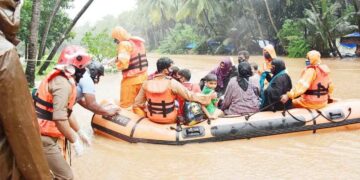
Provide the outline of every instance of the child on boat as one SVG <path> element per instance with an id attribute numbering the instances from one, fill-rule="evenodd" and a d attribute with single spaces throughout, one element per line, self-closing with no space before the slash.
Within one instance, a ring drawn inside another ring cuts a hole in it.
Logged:
<path id="1" fill-rule="evenodd" d="M 211 103 L 205 106 L 203 104 L 202 109 L 203 111 L 209 119 L 215 119 L 224 114 L 223 113 L 220 109 L 217 108 L 219 100 L 220 99 L 216 98 L 211 100 Z M 205 84 L 205 85 L 201 93 L 206 95 L 215 92 L 215 88 L 217 87 L 217 76 L 214 74 L 209 74 L 204 78 Z"/>

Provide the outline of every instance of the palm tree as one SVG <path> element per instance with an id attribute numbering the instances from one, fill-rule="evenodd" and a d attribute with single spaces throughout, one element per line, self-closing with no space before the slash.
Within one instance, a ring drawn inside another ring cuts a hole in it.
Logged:
<path id="1" fill-rule="evenodd" d="M 39 60 L 42 58 L 44 54 L 46 46 L 45 48 L 45 46 L 47 38 L 47 36 L 49 32 L 51 25 L 53 21 L 53 19 L 60 7 L 62 0 L 56 0 L 55 5 L 55 6 L 52 11 L 50 17 L 49 15 L 49 19 L 47 21 L 45 29 L 41 39 L 41 44 L 39 49 L 38 60 Z M 37 62 L 39 63 L 36 65 L 40 65 L 40 61 Z"/>
<path id="2" fill-rule="evenodd" d="M 268 15 L 271 23 L 277 35 L 278 33 L 278 29 L 276 27 L 272 17 L 271 12 L 268 5 L 267 0 L 264 0 Z"/>
<path id="3" fill-rule="evenodd" d="M 266 46 L 266 41 L 264 40 L 264 36 L 262 30 L 262 29 L 259 22 L 258 17 L 256 13 L 254 8 L 253 3 L 251 0 L 247 0 L 248 3 L 250 8 L 250 14 L 252 14 L 254 19 L 255 19 L 256 24 L 259 32 L 260 37 L 263 41 Z"/>
<path id="4" fill-rule="evenodd" d="M 34 87 L 35 73 L 36 58 L 37 54 L 38 36 L 40 20 L 41 4 L 41 0 L 35 0 L 33 1 L 32 10 L 32 14 L 30 30 L 29 42 L 28 53 L 28 60 L 25 73 L 26 73 L 26 75 L 29 87 Z"/>
<path id="5" fill-rule="evenodd" d="M 211 22 L 212 19 L 214 19 L 222 14 L 222 5 L 220 1 L 216 0 L 186 0 L 185 2 L 180 8 L 176 15 L 176 20 L 181 20 L 185 19 L 190 16 L 196 18 L 197 21 L 201 24 L 206 24 L 210 26 L 211 30 L 215 35 L 215 37 L 218 33 L 214 26 Z"/>
<path id="6" fill-rule="evenodd" d="M 316 4 L 311 0 L 311 10 L 307 9 L 305 11 L 306 17 L 307 15 L 306 21 L 309 26 L 315 30 L 313 37 L 320 37 L 325 46 L 327 43 L 332 52 L 334 52 L 342 58 L 342 56 L 336 45 L 335 41 L 336 37 L 339 37 L 348 33 L 352 31 L 356 28 L 348 22 L 347 23 L 347 18 L 353 14 L 352 12 L 341 17 L 334 16 L 335 12 L 342 6 L 338 3 L 335 3 L 328 7 L 327 0 L 321 0 L 321 5 L 318 11 Z M 318 41 L 314 44 L 319 43 Z"/>
<path id="7" fill-rule="evenodd" d="M 56 53 L 58 49 L 63 42 L 66 38 L 74 26 L 80 18 L 92 3 L 95 0 L 88 0 L 88 1 L 79 12 L 73 20 L 69 27 L 66 29 L 64 33 L 56 43 L 52 50 L 47 58 L 47 60 L 41 67 L 38 72 L 39 75 L 43 75 L 44 72 L 50 64 L 50 60 L 52 60 Z"/>

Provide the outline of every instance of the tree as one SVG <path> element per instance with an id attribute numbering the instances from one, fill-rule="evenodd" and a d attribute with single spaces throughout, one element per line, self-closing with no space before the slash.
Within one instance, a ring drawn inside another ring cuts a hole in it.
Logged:
<path id="1" fill-rule="evenodd" d="M 34 86 L 35 74 L 35 68 L 37 53 L 38 36 L 40 20 L 40 14 L 41 0 L 34 0 L 33 2 L 31 23 L 29 41 L 29 53 L 27 65 L 26 70 L 26 75 L 29 87 L 33 87 Z"/>
<path id="2" fill-rule="evenodd" d="M 339 37 L 348 33 L 354 30 L 354 26 L 348 23 L 347 18 L 354 13 L 350 13 L 340 17 L 335 16 L 335 12 L 342 6 L 338 3 L 334 3 L 329 6 L 326 0 L 321 0 L 320 5 L 316 4 L 311 0 L 311 10 L 307 9 L 305 10 L 307 26 L 312 29 L 309 29 L 313 40 L 311 44 L 315 45 L 321 45 L 317 48 L 323 53 L 329 47 L 332 53 L 336 53 L 338 55 L 342 58 L 342 56 L 336 45 L 335 41 L 336 37 Z"/>
<path id="3" fill-rule="evenodd" d="M 271 12 L 268 5 L 267 0 L 264 0 L 266 7 L 269 18 L 274 29 L 276 33 L 277 35 L 278 33 L 278 29 L 277 29 L 271 14 Z"/>
<path id="4" fill-rule="evenodd" d="M 352 0 L 355 10 L 355 12 L 357 12 L 356 16 L 357 18 L 358 30 L 360 33 L 360 2 L 355 0 Z"/>
<path id="5" fill-rule="evenodd" d="M 76 16 L 70 25 L 60 37 L 53 48 L 49 55 L 46 59 L 47 60 L 41 67 L 38 72 L 39 75 L 43 75 L 43 73 L 47 68 L 50 64 L 50 60 L 52 60 L 56 53 L 58 49 L 63 42 L 68 36 L 70 32 L 76 23 L 80 18 L 83 14 L 88 8 L 94 0 L 88 0 L 88 2 L 87 2 Z"/>
<path id="6" fill-rule="evenodd" d="M 70 8 L 69 4 L 71 0 L 62 0 L 60 8 L 57 14 L 55 15 L 51 24 L 52 24 L 48 33 L 45 44 L 45 48 L 51 47 L 59 36 L 63 33 L 64 29 L 63 28 L 70 24 L 70 20 L 67 13 L 64 11 L 69 8 Z M 33 1 L 25 1 L 23 7 L 21 11 L 21 19 L 20 30 L 18 36 L 23 43 L 24 41 L 25 49 L 24 54 L 26 59 L 28 59 L 28 51 L 27 49 L 29 41 L 30 32 L 29 30 L 31 25 L 32 9 Z M 44 34 L 47 23 L 48 18 L 53 10 L 53 8 L 55 5 L 55 0 L 51 0 L 47 1 L 42 1 L 41 6 L 39 32 L 39 34 Z M 38 38 L 38 43 L 41 44 L 41 38 Z M 37 56 L 40 57 L 40 55 Z"/>
<path id="7" fill-rule="evenodd" d="M 93 56 L 96 60 L 100 62 L 106 58 L 110 58 L 115 56 L 116 54 L 116 46 L 112 39 L 110 37 L 107 29 L 104 29 L 101 33 L 95 34 L 92 33 L 92 31 L 86 32 L 84 37 L 83 37 L 81 41 L 82 45 L 86 46 L 88 50 Z"/>
<path id="8" fill-rule="evenodd" d="M 222 6 L 219 0 L 186 0 L 185 2 L 180 8 L 176 15 L 176 19 L 179 20 L 183 20 L 188 17 L 190 16 L 195 17 L 197 21 L 201 24 L 205 24 L 209 25 L 211 30 L 214 34 L 216 36 L 218 35 L 217 31 L 215 27 L 212 22 L 212 20 L 217 18 L 222 12 Z"/>
<path id="9" fill-rule="evenodd" d="M 48 34 L 54 18 L 58 11 L 61 5 L 61 1 L 63 0 L 56 0 L 54 9 L 52 10 L 51 14 L 48 19 L 46 25 L 46 26 L 41 39 L 41 44 L 39 49 L 38 60 L 39 60 L 43 57 L 46 47 L 46 42 Z M 37 65 L 40 65 L 40 61 L 38 61 Z"/>

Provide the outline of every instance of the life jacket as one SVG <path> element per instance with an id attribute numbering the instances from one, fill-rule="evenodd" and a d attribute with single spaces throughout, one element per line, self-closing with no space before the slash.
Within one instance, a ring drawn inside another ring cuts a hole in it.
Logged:
<path id="1" fill-rule="evenodd" d="M 136 76 L 145 72 L 147 72 L 148 64 L 145 47 L 143 41 L 142 41 L 135 39 L 130 39 L 129 42 L 131 42 L 133 44 L 133 48 L 134 48 L 130 55 L 130 59 L 128 68 L 124 70 L 122 70 L 123 77 L 132 77 Z"/>
<path id="2" fill-rule="evenodd" d="M 49 82 L 58 76 L 64 76 L 71 83 L 72 89 L 72 93 L 68 101 L 68 117 L 71 114 L 72 108 L 75 103 L 77 94 L 75 81 L 71 75 L 67 75 L 61 70 L 55 70 L 48 75 L 47 75 L 40 85 L 38 89 L 33 95 L 34 103 L 37 116 L 41 135 L 49 136 L 51 137 L 60 138 L 64 137 L 61 132 L 57 129 L 56 125 L 52 118 L 53 112 L 53 95 L 49 91 Z"/>
<path id="3" fill-rule="evenodd" d="M 306 101 L 316 103 L 323 103 L 328 101 L 329 87 L 329 85 L 331 81 L 329 75 L 330 74 L 322 69 L 321 66 L 316 65 L 318 66 L 311 65 L 306 68 L 313 68 L 315 71 L 316 72 L 316 76 L 315 80 L 311 83 L 308 89 L 302 96 L 302 98 Z"/>
<path id="4" fill-rule="evenodd" d="M 164 124 L 171 123 L 175 123 L 177 116 L 177 111 L 175 107 L 175 103 L 176 95 L 172 92 L 170 84 L 171 84 L 171 77 L 166 77 L 163 79 L 155 79 L 147 81 L 144 86 L 145 93 L 147 101 L 147 116 L 151 121 Z"/>

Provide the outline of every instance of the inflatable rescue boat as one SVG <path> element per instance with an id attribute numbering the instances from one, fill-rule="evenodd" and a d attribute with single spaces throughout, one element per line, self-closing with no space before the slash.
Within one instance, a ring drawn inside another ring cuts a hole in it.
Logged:
<path id="1" fill-rule="evenodd" d="M 260 112 L 253 114 L 242 116 L 227 116 L 210 121 L 206 120 L 193 126 L 187 126 L 179 124 L 157 124 L 144 117 L 140 117 L 132 112 L 123 109 L 117 116 L 108 117 L 94 114 L 91 125 L 96 133 L 109 137 L 134 143 L 140 142 L 145 143 L 176 145 L 181 145 L 189 143 L 196 143 L 220 141 L 239 139 L 248 139 L 257 137 L 278 135 L 285 136 L 292 134 L 326 132 L 345 130 L 355 130 L 360 129 L 360 99 L 352 100 L 340 101 L 330 104 L 325 108 L 318 110 L 313 110 L 300 108 L 274 112 Z"/>

